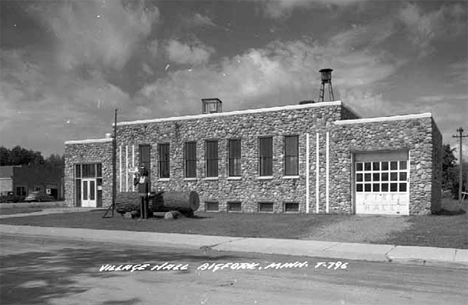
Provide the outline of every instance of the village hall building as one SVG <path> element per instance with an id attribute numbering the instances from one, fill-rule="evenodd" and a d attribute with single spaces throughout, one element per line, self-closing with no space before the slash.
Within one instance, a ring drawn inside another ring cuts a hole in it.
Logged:
<path id="1" fill-rule="evenodd" d="M 144 166 L 149 170 L 152 191 L 196 191 L 200 198 L 200 211 L 294 213 L 319 213 L 421 215 L 440 210 L 441 205 L 442 137 L 430 113 L 371 118 L 361 118 L 341 101 L 303 103 L 278 107 L 221 112 L 222 101 L 216 99 L 203 99 L 202 114 L 116 123 L 116 192 L 137 192 L 132 181 L 135 167 Z M 112 204 L 112 170 L 113 140 L 109 133 L 105 138 L 70 141 L 65 142 L 65 198 L 68 206 L 104 207 Z"/>

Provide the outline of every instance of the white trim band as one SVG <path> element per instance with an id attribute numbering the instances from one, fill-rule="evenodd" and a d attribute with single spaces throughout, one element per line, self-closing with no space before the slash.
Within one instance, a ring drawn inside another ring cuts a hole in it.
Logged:
<path id="1" fill-rule="evenodd" d="M 177 121 L 197 119 L 208 118 L 212 118 L 228 116 L 246 114 L 253 114 L 258 113 L 279 111 L 288 110 L 323 107 L 330 106 L 341 106 L 343 102 L 339 101 L 334 101 L 332 102 L 326 102 L 314 103 L 298 105 L 291 105 L 274 107 L 264 108 L 233 111 L 222 113 L 203 114 L 191 115 L 177 117 L 161 118 L 155 119 L 141 120 L 122 122 L 118 122 L 116 126 L 121 126 L 141 124 L 155 123 L 171 121 Z"/>
<path id="2" fill-rule="evenodd" d="M 335 121 L 334 124 L 337 125 L 357 124 L 362 123 L 383 122 L 391 121 L 404 120 L 418 119 L 423 118 L 428 118 L 432 117 L 432 113 L 421 113 L 423 114 L 418 114 L 400 115 L 387 117 L 365 118 L 361 119 L 345 120 Z"/>
<path id="3" fill-rule="evenodd" d="M 79 140 L 75 140 L 65 141 L 64 143 L 65 145 L 70 144 L 81 144 L 96 143 L 111 142 L 114 140 L 111 138 L 101 138 L 99 139 L 91 139 Z"/>

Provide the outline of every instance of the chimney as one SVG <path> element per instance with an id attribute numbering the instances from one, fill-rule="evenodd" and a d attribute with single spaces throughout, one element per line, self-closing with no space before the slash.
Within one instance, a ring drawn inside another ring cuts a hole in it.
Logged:
<path id="1" fill-rule="evenodd" d="M 222 102 L 220 99 L 216 98 L 206 98 L 202 99 L 202 112 L 203 114 L 216 113 L 221 113 L 222 111 Z"/>

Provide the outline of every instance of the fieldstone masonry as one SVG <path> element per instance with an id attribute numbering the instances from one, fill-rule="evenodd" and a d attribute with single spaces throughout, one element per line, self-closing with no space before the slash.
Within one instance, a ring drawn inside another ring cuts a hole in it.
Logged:
<path id="1" fill-rule="evenodd" d="M 431 210 L 440 208 L 440 164 L 442 139 L 437 127 L 430 116 L 397 118 L 389 121 L 361 122 L 356 114 L 340 102 L 341 101 L 289 106 L 151 120 L 118 123 L 117 132 L 118 153 L 117 160 L 118 191 L 127 191 L 132 184 L 132 175 L 126 170 L 138 160 L 138 145 L 151 144 L 151 178 L 153 191 L 197 191 L 200 197 L 200 210 L 205 210 L 205 202 L 219 202 L 219 211 L 227 211 L 228 202 L 241 202 L 242 212 L 258 212 L 260 202 L 273 202 L 273 212 L 284 212 L 284 203 L 299 203 L 299 212 L 316 213 L 318 196 L 319 213 L 327 213 L 326 203 L 328 202 L 328 213 L 354 213 L 352 184 L 353 152 L 407 149 L 410 153 L 410 214 L 424 214 Z M 65 156 L 66 160 L 66 202 L 71 206 L 75 205 L 73 167 L 75 163 L 102 162 L 103 172 L 103 205 L 111 205 L 112 183 L 112 142 L 108 139 L 99 140 L 75 141 L 66 142 Z M 284 138 L 288 135 L 297 135 L 299 139 L 299 175 L 290 177 L 284 176 Z M 273 177 L 259 177 L 258 137 L 273 136 Z M 242 163 L 242 177 L 228 177 L 228 139 L 241 139 Z M 218 140 L 219 177 L 206 177 L 205 140 Z M 184 142 L 197 141 L 197 178 L 184 178 Z M 170 143 L 170 179 L 159 179 L 158 146 L 162 143 Z M 309 176 L 309 197 L 306 196 L 306 180 Z M 308 138 L 309 144 L 308 156 L 306 144 Z M 309 169 L 305 166 L 309 158 Z M 317 168 L 319 176 L 317 188 Z"/>

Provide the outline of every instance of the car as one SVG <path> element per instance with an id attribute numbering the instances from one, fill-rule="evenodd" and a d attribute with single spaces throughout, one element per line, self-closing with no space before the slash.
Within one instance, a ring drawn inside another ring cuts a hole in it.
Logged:
<path id="1" fill-rule="evenodd" d="M 14 203 L 19 202 L 24 200 L 26 198 L 23 196 L 18 196 L 13 193 L 14 192 L 9 191 L 7 192 L 2 192 L 0 195 L 0 203 Z"/>
<path id="2" fill-rule="evenodd" d="M 35 201 L 39 202 L 54 201 L 55 201 L 55 198 L 43 192 L 38 191 L 34 191 L 27 196 L 24 201 L 29 202 Z"/>

